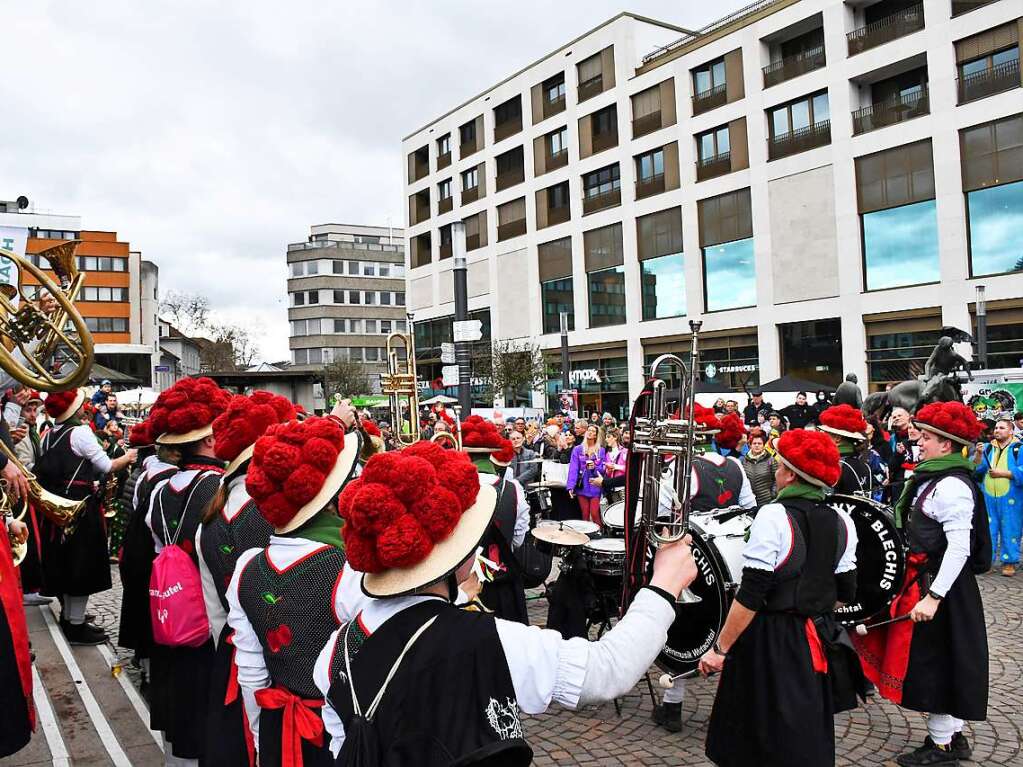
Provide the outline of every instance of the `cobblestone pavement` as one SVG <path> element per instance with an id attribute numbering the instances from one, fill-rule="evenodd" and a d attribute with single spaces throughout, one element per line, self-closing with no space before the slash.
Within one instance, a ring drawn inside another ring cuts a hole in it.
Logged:
<path id="1" fill-rule="evenodd" d="M 702 752 L 715 689 L 713 681 L 692 681 L 684 707 L 682 733 L 671 735 L 658 728 L 650 721 L 651 701 L 643 681 L 621 701 L 621 717 L 612 703 L 573 712 L 555 708 L 548 714 L 524 718 L 526 736 L 535 750 L 535 765 L 602 765 L 711 765 Z M 979 578 L 987 613 L 991 666 L 991 699 L 988 722 L 968 724 L 967 732 L 974 747 L 974 765 L 1023 765 L 1023 720 L 1019 715 L 1023 702 L 1023 577 L 1005 578 L 991 572 Z M 921 742 L 927 733 L 922 715 L 906 711 L 876 697 L 863 708 L 836 717 L 837 765 L 895 765 L 894 756 Z M 114 567 L 115 589 L 89 602 L 97 622 L 116 632 L 120 592 Z M 545 624 L 547 604 L 542 598 L 530 602 L 531 621 L 538 626 Z M 650 675 L 655 687 L 660 671 L 653 668 Z"/>

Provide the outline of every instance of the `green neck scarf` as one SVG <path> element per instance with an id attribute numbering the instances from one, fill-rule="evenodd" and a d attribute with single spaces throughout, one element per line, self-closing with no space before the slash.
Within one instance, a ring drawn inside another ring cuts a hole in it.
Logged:
<path id="1" fill-rule="evenodd" d="M 473 462 L 479 472 L 484 474 L 497 475 L 497 470 L 490 460 L 489 455 L 485 454 L 477 454 L 480 456 L 473 459 Z"/>
<path id="2" fill-rule="evenodd" d="M 973 463 L 959 452 L 954 452 L 945 456 L 920 462 L 913 469 L 913 476 L 908 479 L 895 506 L 895 517 L 897 527 L 902 528 L 909 512 L 919 486 L 922 482 L 953 470 L 965 470 L 971 474 L 976 468 Z"/>
<path id="3" fill-rule="evenodd" d="M 853 444 L 843 441 L 838 444 L 838 451 L 841 456 L 849 456 L 853 455 L 857 452 L 856 448 Z"/>
<path id="4" fill-rule="evenodd" d="M 343 551 L 345 547 L 341 538 L 341 529 L 344 523 L 342 519 L 330 508 L 324 508 L 295 530 L 278 535 L 285 538 L 303 538 L 333 546 Z"/>
<path id="5" fill-rule="evenodd" d="M 816 501 L 823 501 L 825 497 L 825 492 L 824 488 L 812 485 L 803 481 L 798 481 L 781 489 L 776 495 L 775 500 L 780 501 L 785 499 L 796 498 L 806 499 Z"/>

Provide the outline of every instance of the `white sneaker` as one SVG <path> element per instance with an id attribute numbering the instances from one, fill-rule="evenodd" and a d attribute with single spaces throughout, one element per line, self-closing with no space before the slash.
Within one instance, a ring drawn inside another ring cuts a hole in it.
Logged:
<path id="1" fill-rule="evenodd" d="M 27 593 L 23 595 L 23 606 L 40 606 L 50 604 L 53 600 L 53 598 L 43 596 L 37 593 Z"/>

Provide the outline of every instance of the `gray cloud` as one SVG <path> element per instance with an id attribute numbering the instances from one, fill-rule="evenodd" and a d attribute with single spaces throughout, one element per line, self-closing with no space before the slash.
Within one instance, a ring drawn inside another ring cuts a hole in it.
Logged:
<path id="1" fill-rule="evenodd" d="M 623 9 L 609 0 L 569 3 L 445 0 L 366 3 L 232 1 L 211 3 L 198 0 L 84 3 L 3 0 L 7 72 L 0 85 L 5 117 L 0 163 L 4 199 L 25 193 L 39 209 L 81 215 L 86 228 L 113 230 L 160 266 L 162 288 L 205 293 L 227 319 L 263 326 L 262 352 L 270 360 L 288 356 L 284 256 L 286 243 L 305 239 L 310 224 L 330 221 L 403 225 L 401 136 Z M 639 0 L 629 10 L 693 28 L 744 4 L 745 0 L 708 4 L 673 0 Z"/>

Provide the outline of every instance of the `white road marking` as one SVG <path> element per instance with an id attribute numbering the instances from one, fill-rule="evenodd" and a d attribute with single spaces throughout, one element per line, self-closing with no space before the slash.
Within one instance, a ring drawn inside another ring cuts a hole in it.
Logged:
<path id="1" fill-rule="evenodd" d="M 127 674 L 123 671 L 115 677 L 118 681 L 143 724 L 148 731 L 159 749 L 163 752 L 164 746 L 160 733 L 152 731 L 149 727 L 149 709 L 138 691 L 129 679 Z M 114 664 L 119 662 L 109 647 L 105 644 L 96 646 L 108 667 L 112 669 Z"/>
<path id="2" fill-rule="evenodd" d="M 132 767 L 132 763 L 118 742 L 116 736 L 101 709 L 75 659 L 70 647 L 58 625 L 49 607 L 39 606 L 50 634 L 75 684 L 80 697 L 95 728 L 101 743 L 116 767 Z"/>
<path id="3" fill-rule="evenodd" d="M 34 664 L 32 668 L 33 688 L 33 698 L 38 721 L 42 729 L 52 760 L 53 767 L 71 767 L 70 757 L 60 731 L 60 727 L 37 669 Z"/>

